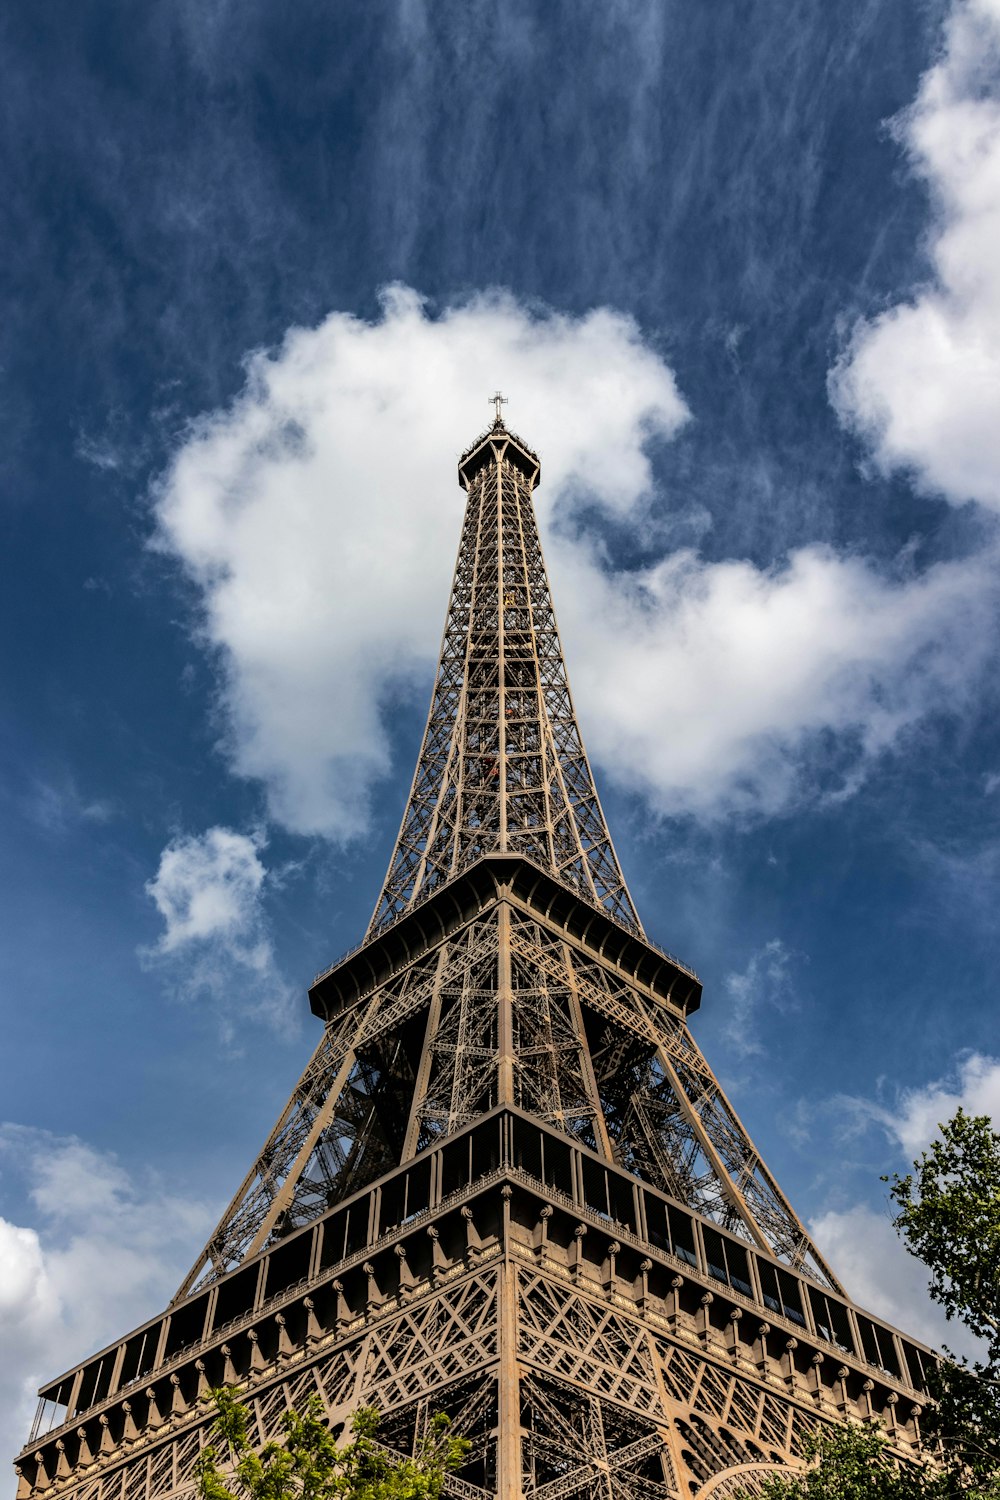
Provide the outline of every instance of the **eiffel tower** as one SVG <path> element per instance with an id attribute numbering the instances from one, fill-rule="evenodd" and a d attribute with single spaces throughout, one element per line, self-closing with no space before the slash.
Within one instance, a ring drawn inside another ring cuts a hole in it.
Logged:
<path id="1" fill-rule="evenodd" d="M 702 993 L 692 969 L 646 938 L 611 842 L 573 708 L 533 507 L 540 459 L 504 422 L 498 394 L 495 420 L 458 463 L 467 503 L 429 718 L 388 875 L 363 943 L 315 979 L 309 1000 L 325 1031 L 276 1126 L 168 1309 L 41 1389 L 36 1423 L 18 1461 L 18 1500 L 163 1500 L 192 1494 L 194 1465 L 211 1421 L 202 1394 L 229 1381 L 243 1387 L 261 1443 L 278 1435 L 283 1411 L 317 1392 L 335 1429 L 363 1402 L 382 1411 L 381 1441 L 409 1454 L 441 1410 L 471 1443 L 467 1465 L 447 1482 L 448 1496 L 508 1500 L 705 1500 L 759 1487 L 763 1475 L 798 1463 L 804 1437 L 823 1423 L 881 1420 L 900 1455 L 918 1454 L 929 1351 L 856 1306 L 841 1287 L 760 1157 L 686 1025 Z"/>

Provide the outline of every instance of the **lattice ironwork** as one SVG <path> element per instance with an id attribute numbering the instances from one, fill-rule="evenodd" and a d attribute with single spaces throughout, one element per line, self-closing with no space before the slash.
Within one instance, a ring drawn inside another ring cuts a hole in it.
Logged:
<path id="1" fill-rule="evenodd" d="M 456 1500 L 571 1500 L 688 1500 L 758 1488 L 769 1471 L 794 1463 L 819 1421 L 884 1418 L 902 1453 L 918 1451 L 922 1354 L 849 1304 L 743 1127 L 686 1024 L 696 979 L 646 941 L 611 844 L 575 718 L 532 506 L 538 458 L 502 424 L 497 422 L 461 459 L 467 507 L 431 710 L 402 827 L 365 944 L 321 979 L 325 1032 L 269 1138 L 164 1318 L 51 1384 L 42 1405 L 63 1415 L 32 1436 L 18 1500 L 186 1500 L 207 1430 L 202 1396 L 212 1383 L 240 1381 L 249 1392 L 257 1441 L 276 1439 L 284 1411 L 317 1391 L 335 1429 L 364 1401 L 384 1412 L 381 1439 L 393 1453 L 415 1453 L 432 1413 L 444 1409 L 471 1444 L 467 1465 L 445 1488 Z"/>
<path id="2" fill-rule="evenodd" d="M 532 1114 L 834 1290 L 838 1284 L 762 1161 L 681 1016 L 651 1002 L 600 959 L 574 948 L 542 920 L 498 901 L 491 911 L 381 986 L 364 1005 L 330 1026 L 264 1150 L 179 1294 L 185 1295 L 408 1158 L 507 1101 Z"/>
<path id="3" fill-rule="evenodd" d="M 378 932 L 487 852 L 520 853 L 550 870 L 582 898 L 600 906 L 633 932 L 642 931 L 610 838 L 575 715 L 532 503 L 539 472 L 538 458 L 496 418 L 493 430 L 464 456 L 459 470 L 468 500 L 430 712 L 407 807 L 368 936 Z"/>
<path id="4" fill-rule="evenodd" d="M 603 1119 L 612 1143 L 610 1153 L 618 1162 L 719 1223 L 740 1232 L 781 1259 L 834 1288 L 840 1286 L 764 1164 L 681 1016 L 648 1005 L 640 994 L 595 960 L 572 956 L 568 945 L 547 940 L 540 925 L 521 922 L 512 931 L 512 948 L 521 953 L 536 974 L 547 974 L 574 988 L 590 1018 L 587 1030 L 592 1070 L 599 1083 Z M 595 1013 L 605 1023 L 595 1027 Z"/>
<path id="5" fill-rule="evenodd" d="M 596 958 L 573 957 L 564 941 L 517 914 L 471 925 L 457 940 L 408 965 L 356 1010 L 330 1025 L 271 1136 L 179 1293 L 184 1296 L 409 1156 L 504 1100 L 513 1101 L 834 1287 L 835 1280 L 761 1160 L 681 1018 L 645 1008 L 641 995 Z M 602 815 L 574 713 L 533 510 L 538 458 L 497 420 L 491 432 L 464 456 L 460 472 L 469 497 L 429 720 L 397 846 L 368 936 L 373 939 L 487 853 L 524 854 L 636 934 L 642 933 Z"/>
<path id="6" fill-rule="evenodd" d="M 49 1491 L 63 1500 L 151 1500 L 189 1495 L 208 1423 L 201 1395 L 220 1375 L 240 1383 L 250 1406 L 253 1438 L 261 1444 L 280 1436 L 282 1414 L 318 1392 L 332 1428 L 341 1432 L 358 1403 L 375 1404 L 384 1415 L 381 1439 L 391 1453 L 414 1453 L 433 1413 L 444 1410 L 471 1445 L 464 1467 L 445 1489 L 459 1500 L 538 1500 L 597 1495 L 609 1500 L 688 1500 L 733 1492 L 728 1480 L 746 1474 L 750 1493 L 767 1472 L 796 1463 L 806 1437 L 822 1421 L 883 1415 L 912 1456 L 916 1413 L 893 1416 L 899 1392 L 885 1389 L 875 1406 L 864 1366 L 854 1368 L 850 1392 L 836 1363 L 821 1377 L 823 1356 L 803 1350 L 789 1332 L 769 1342 L 770 1325 L 733 1307 L 713 1315 L 714 1295 L 694 1285 L 682 1306 L 676 1275 L 654 1293 L 640 1248 L 631 1251 L 632 1276 L 614 1265 L 626 1252 L 608 1233 L 585 1254 L 571 1218 L 540 1240 L 507 1184 L 496 1199 L 483 1190 L 473 1208 L 438 1213 L 434 1222 L 412 1228 L 405 1244 L 373 1246 L 364 1264 L 317 1272 L 277 1314 L 261 1305 L 252 1328 L 230 1330 L 225 1343 L 193 1352 L 185 1368 L 151 1372 L 145 1423 L 135 1393 L 116 1411 L 83 1412 L 54 1444 L 59 1457 L 53 1478 L 40 1455 L 32 1481 L 21 1480 L 23 1499 Z M 551 1224 L 553 1209 L 537 1204 L 539 1226 Z"/>
<path id="7" fill-rule="evenodd" d="M 352 1012 L 328 1026 L 275 1127 L 203 1252 L 179 1290 L 180 1297 L 225 1273 L 267 1243 L 312 1218 L 398 1161 L 403 1143 L 395 1130 L 401 1108 L 405 1119 L 407 1085 L 412 1091 L 413 1075 L 408 1063 L 408 1021 L 427 1006 L 435 986 L 465 967 L 465 956 L 457 950 L 443 967 L 435 957 L 408 967 L 379 989 L 360 1012 Z"/>
<path id="8" fill-rule="evenodd" d="M 583 1389 L 546 1376 L 531 1374 L 521 1380 L 522 1484 L 525 1500 L 567 1500 L 573 1496 L 598 1497 L 602 1500 L 664 1500 L 677 1494 L 666 1433 L 640 1416 L 602 1400 Z"/>

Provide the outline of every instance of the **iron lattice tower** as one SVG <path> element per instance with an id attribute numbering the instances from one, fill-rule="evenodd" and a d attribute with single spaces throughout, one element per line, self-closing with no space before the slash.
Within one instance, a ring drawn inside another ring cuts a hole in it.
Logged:
<path id="1" fill-rule="evenodd" d="M 19 1459 L 19 1499 L 158 1500 L 189 1495 L 208 1420 L 200 1397 L 210 1386 L 237 1381 L 247 1389 L 261 1442 L 276 1435 L 285 1408 L 318 1391 L 334 1426 L 362 1402 L 382 1409 L 384 1442 L 409 1453 L 435 1410 L 446 1410 L 473 1447 L 446 1493 L 471 1500 L 553 1500 L 570 1496 L 633 1500 L 725 1496 L 798 1459 L 803 1437 L 821 1422 L 882 1419 L 901 1454 L 917 1452 L 928 1352 L 851 1303 L 762 1161 L 686 1025 L 702 991 L 690 969 L 646 939 L 611 842 L 575 716 L 533 508 L 539 458 L 504 425 L 498 396 L 494 425 L 461 457 L 458 476 L 468 498 L 430 713 L 397 843 L 364 944 L 316 979 L 309 996 L 325 1031 L 276 1126 L 168 1310 L 42 1389 L 34 1432 Z"/>

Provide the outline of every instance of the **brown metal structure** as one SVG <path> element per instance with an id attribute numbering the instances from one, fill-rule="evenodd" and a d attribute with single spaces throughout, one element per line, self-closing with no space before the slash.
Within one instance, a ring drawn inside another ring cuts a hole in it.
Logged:
<path id="1" fill-rule="evenodd" d="M 283 1114 L 171 1306 L 159 1317 L 43 1388 L 36 1427 L 19 1460 L 19 1500 L 50 1493 L 78 1500 L 162 1500 L 189 1495 L 208 1420 L 199 1396 L 211 1386 L 236 1380 L 247 1388 L 261 1442 L 276 1435 L 285 1408 L 318 1391 L 335 1426 L 362 1402 L 383 1410 L 385 1443 L 409 1453 L 435 1410 L 446 1410 L 473 1447 L 446 1493 L 475 1500 L 605 1496 L 607 1500 L 695 1500 L 755 1488 L 763 1474 L 797 1462 L 803 1437 L 820 1422 L 881 1418 L 901 1454 L 918 1452 L 927 1352 L 849 1301 L 759 1156 L 686 1025 L 702 994 L 696 975 L 645 937 L 610 839 L 574 713 L 532 502 L 540 461 L 504 424 L 498 395 L 496 421 L 459 461 L 467 505 L 430 714 L 397 844 L 364 944 L 316 979 L 309 996 L 325 1031 Z"/>

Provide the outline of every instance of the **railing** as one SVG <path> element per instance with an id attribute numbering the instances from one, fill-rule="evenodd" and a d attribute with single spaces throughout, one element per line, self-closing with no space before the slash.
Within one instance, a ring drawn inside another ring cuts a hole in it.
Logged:
<path id="1" fill-rule="evenodd" d="M 213 1328 L 209 1334 L 180 1347 L 155 1368 L 143 1371 L 91 1406 L 63 1415 L 58 1425 L 41 1428 L 43 1406 L 50 1405 L 58 1411 L 58 1405 L 41 1399 L 26 1449 L 39 1439 L 90 1420 L 115 1404 L 136 1387 L 156 1380 L 219 1344 L 229 1337 L 273 1314 L 295 1300 L 313 1282 L 335 1278 L 365 1261 L 425 1221 L 517 1170 L 501 1165 L 475 1181 L 451 1192 L 435 1204 L 410 1215 L 405 1222 L 391 1226 L 374 1240 L 323 1270 L 319 1278 L 302 1277 L 264 1300 L 260 1305 Z"/>
<path id="2" fill-rule="evenodd" d="M 427 1221 L 502 1180 L 511 1179 L 555 1202 L 582 1221 L 587 1221 L 647 1255 L 651 1254 L 684 1276 L 726 1287 L 726 1298 L 751 1312 L 762 1313 L 760 1302 L 742 1293 L 738 1288 L 659 1245 L 650 1245 L 628 1224 L 576 1199 L 519 1165 L 502 1164 L 387 1229 L 375 1239 L 325 1268 L 319 1277 L 302 1277 L 269 1297 L 257 1307 L 224 1322 L 207 1335 L 176 1350 L 154 1370 L 144 1370 L 97 1403 L 70 1414 L 54 1402 L 41 1400 L 26 1449 L 41 1439 L 71 1430 L 111 1407 L 136 1388 L 170 1372 L 224 1342 L 229 1337 L 279 1311 L 317 1282 L 336 1278 L 385 1249 Z M 925 1396 L 900 1373 L 896 1374 L 812 1330 L 798 1321 L 768 1308 L 768 1320 L 856 1368 L 867 1370 L 921 1402 Z M 43 1427 L 46 1407 L 50 1407 L 48 1427 Z"/>

